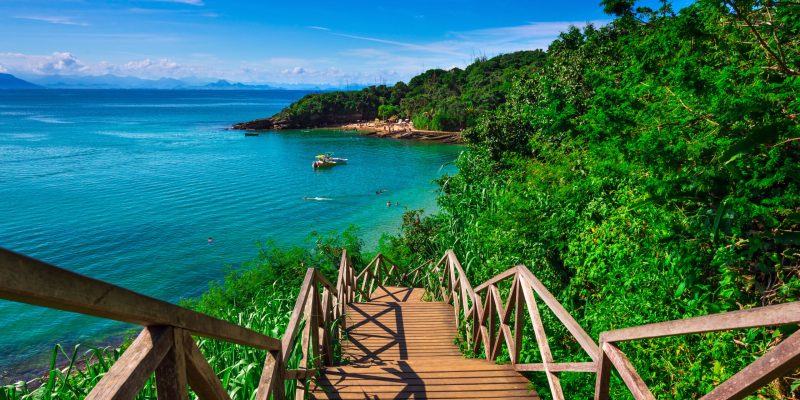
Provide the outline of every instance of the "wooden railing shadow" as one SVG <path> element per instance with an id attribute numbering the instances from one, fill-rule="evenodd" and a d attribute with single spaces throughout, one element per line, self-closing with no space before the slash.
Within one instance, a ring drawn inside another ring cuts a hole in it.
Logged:
<path id="1" fill-rule="evenodd" d="M 381 366 L 379 362 L 364 367 L 364 369 L 373 369 L 377 368 L 381 372 L 375 373 L 366 372 L 362 373 L 345 372 L 335 367 L 328 368 L 323 376 L 317 379 L 320 387 L 339 387 L 347 380 L 344 378 L 383 382 L 390 384 L 400 384 L 404 386 L 394 395 L 394 399 L 403 399 L 418 398 L 419 394 L 425 392 L 425 382 L 418 374 L 411 365 L 404 361 L 397 361 L 396 365 L 388 366 Z M 365 399 L 370 398 L 367 393 L 362 393 Z M 338 376 L 341 379 L 331 379 Z"/>

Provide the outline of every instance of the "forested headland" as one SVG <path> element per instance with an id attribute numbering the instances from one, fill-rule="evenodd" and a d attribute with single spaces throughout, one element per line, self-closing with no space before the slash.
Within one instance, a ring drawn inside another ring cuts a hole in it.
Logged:
<path id="1" fill-rule="evenodd" d="M 448 70 L 432 69 L 414 77 L 407 83 L 399 82 L 392 86 L 371 86 L 358 91 L 344 91 L 309 94 L 270 118 L 234 125 L 240 129 L 291 129 L 338 126 L 359 121 L 398 119 L 410 119 L 416 129 L 439 131 L 459 131 L 468 127 L 475 126 L 480 116 L 504 103 L 515 77 L 533 72 L 544 61 L 545 53 L 540 50 L 515 52 L 488 59 L 479 59 L 464 69 L 455 68 Z"/>

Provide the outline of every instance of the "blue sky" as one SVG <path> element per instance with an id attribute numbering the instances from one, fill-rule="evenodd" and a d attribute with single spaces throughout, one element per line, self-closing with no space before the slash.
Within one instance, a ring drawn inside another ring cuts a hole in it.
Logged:
<path id="1" fill-rule="evenodd" d="M 22 75 L 101 75 L 107 73 L 151 79 L 196 77 L 203 79 L 221 78 L 244 82 L 323 83 L 333 84 L 394 82 L 404 80 L 428 68 L 464 66 L 480 54 L 489 56 L 523 49 L 546 48 L 550 41 L 571 24 L 582 25 L 590 21 L 600 25 L 608 21 L 597 0 L 559 1 L 523 1 L 409 0 L 401 2 L 288 0 L 284 1 L 188 0 L 145 0 L 115 1 L 69 0 L 1 0 L 0 6 L 0 70 Z"/>

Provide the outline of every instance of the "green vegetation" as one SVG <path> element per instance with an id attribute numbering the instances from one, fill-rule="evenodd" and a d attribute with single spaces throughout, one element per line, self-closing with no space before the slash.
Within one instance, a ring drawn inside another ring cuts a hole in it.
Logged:
<path id="1" fill-rule="evenodd" d="M 337 237 L 317 236 L 314 251 L 300 248 L 283 249 L 272 246 L 263 246 L 255 259 L 230 272 L 223 283 L 212 283 L 208 291 L 199 298 L 185 301 L 181 305 L 206 314 L 241 325 L 269 336 L 280 338 L 288 324 L 307 266 L 318 266 L 327 277 L 336 277 L 342 247 L 346 248 L 350 256 L 357 261 L 361 259 L 361 243 L 352 228 Z M 0 400 L 45 399 L 73 399 L 84 398 L 126 348 L 127 344 L 118 349 L 95 349 L 81 350 L 80 346 L 67 353 L 58 345 L 53 353 L 48 380 L 37 390 L 31 390 L 23 385 L 0 387 Z M 196 338 L 199 347 L 233 399 L 251 399 L 258 384 L 266 355 L 264 351 L 220 341 L 202 338 Z M 152 377 L 137 399 L 156 399 L 155 381 Z M 293 368 L 299 364 L 299 342 L 288 365 Z M 294 396 L 293 383 L 287 381 L 287 396 Z M 62 372 L 57 366 L 67 360 L 67 370 Z"/>
<path id="2" fill-rule="evenodd" d="M 413 120 L 415 128 L 432 130 L 457 131 L 474 125 L 481 114 L 494 109 L 504 102 L 513 80 L 529 73 L 544 60 L 544 52 L 538 50 L 517 52 L 488 59 L 480 59 L 463 70 L 456 68 L 447 71 L 439 69 L 430 70 L 413 78 L 408 84 L 399 82 L 390 88 L 384 85 L 368 87 L 359 91 L 322 93 L 308 95 L 271 118 L 276 124 L 286 128 L 318 127 L 365 120 L 399 118 Z"/>
<path id="3" fill-rule="evenodd" d="M 473 283 L 479 283 L 517 263 L 526 263 L 594 338 L 610 329 L 798 300 L 800 296 L 800 57 L 800 11 L 796 3 L 741 0 L 701 0 L 675 14 L 666 2 L 661 9 L 636 8 L 631 0 L 606 0 L 604 6 L 619 17 L 607 26 L 565 31 L 547 50 L 515 53 L 477 62 L 464 70 L 431 70 L 404 84 L 306 96 L 274 117 L 294 127 L 341 123 L 353 119 L 412 118 L 418 128 L 465 130 L 470 146 L 458 160 L 459 174 L 441 178 L 440 214 L 421 219 L 417 210 L 404 216 L 402 235 L 382 239 L 380 251 L 406 266 L 441 256 L 445 249 L 455 249 Z M 707 392 L 798 328 L 786 327 L 690 336 L 625 344 L 621 346 L 658 398 L 687 399 Z M 305 265 L 321 265 L 332 277 L 336 247 L 343 244 L 358 255 L 358 240 L 346 234 L 342 243 L 322 240 L 316 252 L 269 249 L 250 265 L 188 306 L 277 337 L 282 333 Z M 201 347 L 237 398 L 249 398 L 259 375 L 263 353 L 203 339 Z M 103 369 L 90 369 L 69 377 L 54 373 L 39 398 L 66 397 L 86 392 Z M 560 361 L 585 361 L 579 348 L 552 315 L 543 313 L 555 358 Z M 594 388 L 593 374 L 563 373 L 561 379 L 570 398 L 591 398 Z M 797 373 L 761 389 L 762 398 L 794 398 L 800 385 Z M 630 398 L 620 380 L 612 379 L 612 399 Z M 523 352 L 523 361 L 535 361 L 538 356 L 529 342 Z M 546 382 L 541 374 L 532 374 L 536 388 L 546 395 Z M 21 397 L 4 388 L 0 400 Z M 106 361 L 119 355 L 115 351 L 99 358 Z"/>
<path id="4" fill-rule="evenodd" d="M 407 216 L 403 235 L 384 240 L 382 251 L 400 263 L 439 257 L 445 249 L 453 248 L 476 284 L 519 262 L 529 266 L 595 339 L 605 330 L 796 300 L 800 299 L 800 99 L 800 6 L 794 3 L 729 0 L 701 0 L 675 14 L 666 3 L 662 9 L 634 8 L 631 1 L 605 1 L 605 6 L 620 17 L 607 26 L 565 31 L 550 47 L 534 74 L 512 81 L 504 104 L 483 116 L 464 134 L 471 146 L 458 160 L 459 174 L 441 179 L 440 214 L 418 221 L 414 213 Z M 638 342 L 621 346 L 658 398 L 687 399 L 708 391 L 797 328 L 759 329 Z M 557 360 L 587 360 L 559 323 L 551 315 L 546 323 Z M 570 398 L 591 398 L 594 386 L 594 376 L 562 373 L 562 382 Z M 796 374 L 761 391 L 763 398 L 795 398 L 800 383 Z M 612 398 L 629 398 L 620 380 L 612 383 Z M 548 387 L 542 375 L 533 375 L 538 389 Z M 528 361 L 538 357 L 531 346 L 524 351 Z"/>

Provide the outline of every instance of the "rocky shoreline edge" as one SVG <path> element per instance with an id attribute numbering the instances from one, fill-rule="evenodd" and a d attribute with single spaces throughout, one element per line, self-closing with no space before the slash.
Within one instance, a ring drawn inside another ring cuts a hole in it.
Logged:
<path id="1" fill-rule="evenodd" d="M 339 124 L 335 124 L 319 127 L 297 127 L 279 120 L 277 121 L 270 118 L 265 118 L 246 122 L 234 124 L 231 128 L 235 130 L 252 131 L 260 131 L 294 129 L 331 129 L 356 131 L 366 136 L 372 136 L 383 138 L 410 140 L 419 140 L 430 141 L 449 144 L 458 144 L 463 143 L 461 132 L 435 131 L 415 129 L 410 123 L 376 122 L 363 122 Z"/>

